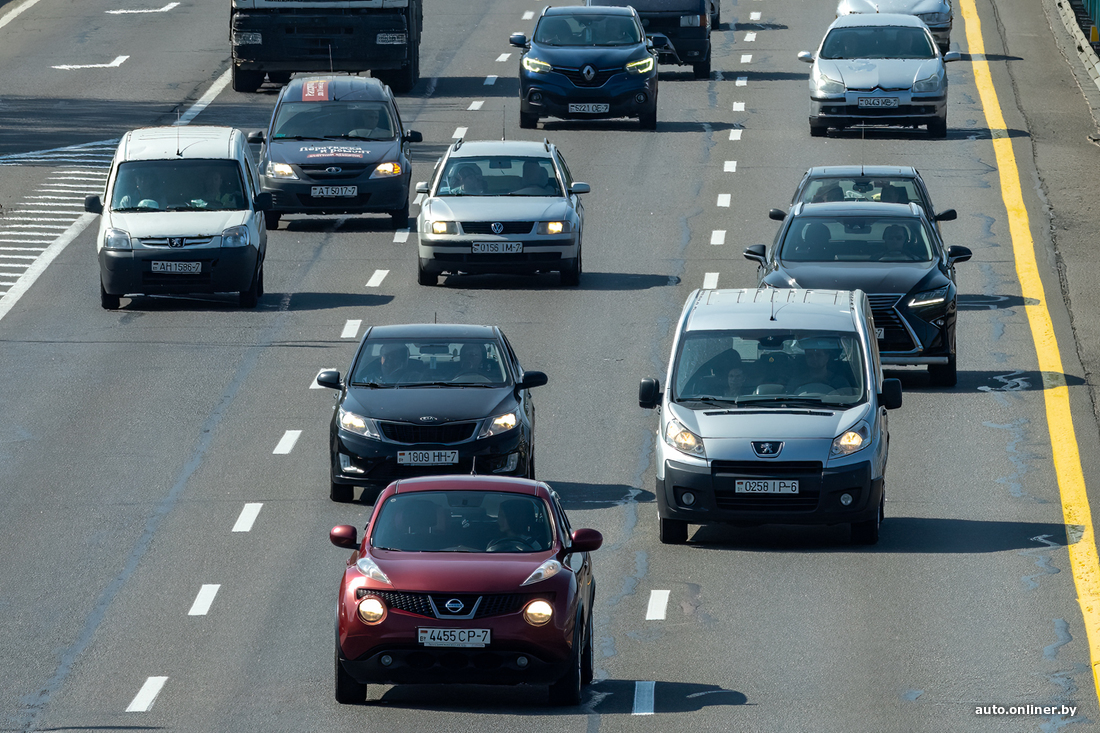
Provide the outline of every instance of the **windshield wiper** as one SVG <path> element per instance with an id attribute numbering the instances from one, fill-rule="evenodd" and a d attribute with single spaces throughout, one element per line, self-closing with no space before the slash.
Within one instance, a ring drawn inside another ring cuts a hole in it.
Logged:
<path id="1" fill-rule="evenodd" d="M 699 402 L 712 405 L 721 405 L 736 404 L 736 398 L 725 398 L 703 395 L 690 397 L 681 397 L 676 400 L 677 403 L 692 402 Z"/>
<path id="2" fill-rule="evenodd" d="M 311 136 L 299 135 L 290 136 L 282 135 L 275 135 L 272 139 L 283 140 L 324 140 L 324 137 Z"/>
<path id="3" fill-rule="evenodd" d="M 111 209 L 112 212 L 119 213 L 148 212 L 158 212 L 163 211 L 162 209 L 150 207 L 126 207 L 122 208 L 115 208 Z"/>
<path id="4" fill-rule="evenodd" d="M 387 385 L 371 381 L 360 381 L 358 382 L 352 382 L 350 386 L 359 387 L 380 388 L 391 387 L 395 385 Z"/>
<path id="5" fill-rule="evenodd" d="M 490 387 L 494 385 L 479 383 L 467 383 L 447 381 L 431 381 L 429 382 L 420 382 L 402 383 L 396 386 L 405 387 L 480 387 Z"/>
<path id="6" fill-rule="evenodd" d="M 810 397 L 798 396 L 767 396 L 751 395 L 736 399 L 736 404 L 750 404 L 755 405 L 769 403 L 797 404 L 821 406 L 836 406 L 835 403 L 827 403 L 823 399 Z"/>
<path id="7" fill-rule="evenodd" d="M 394 138 L 388 138 L 368 137 L 344 134 L 339 135 L 328 135 L 324 136 L 324 139 L 345 139 L 365 141 L 380 141 L 391 140 Z"/>

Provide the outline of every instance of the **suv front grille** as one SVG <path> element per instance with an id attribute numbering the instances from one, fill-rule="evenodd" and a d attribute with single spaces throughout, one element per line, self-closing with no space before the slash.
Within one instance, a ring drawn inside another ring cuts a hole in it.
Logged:
<path id="1" fill-rule="evenodd" d="M 563 75 L 572 82 L 575 86 L 580 87 L 591 88 L 603 86 L 608 80 L 622 69 L 620 68 L 596 70 L 594 77 L 591 81 L 585 79 L 584 75 L 581 69 L 554 67 L 554 70 Z"/>
<path id="2" fill-rule="evenodd" d="M 472 437 L 477 426 L 477 422 L 450 423 L 441 425 L 416 425 L 407 423 L 387 422 L 378 422 L 384 436 L 391 441 L 407 444 L 431 443 L 440 444 L 456 443 L 468 440 Z"/>

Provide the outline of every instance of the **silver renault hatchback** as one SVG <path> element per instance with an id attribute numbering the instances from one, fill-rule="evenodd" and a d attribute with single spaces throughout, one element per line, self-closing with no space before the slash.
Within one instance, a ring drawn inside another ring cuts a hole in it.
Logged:
<path id="1" fill-rule="evenodd" d="M 876 544 L 885 504 L 885 477 L 889 439 L 887 410 L 902 406 L 901 381 L 883 378 L 871 310 L 866 295 L 860 291 L 758 289 L 754 290 L 697 290 L 689 297 L 678 322 L 663 393 L 657 379 L 642 379 L 639 389 L 639 406 L 660 411 L 656 443 L 657 467 L 656 487 L 661 541 L 667 544 L 685 543 L 691 524 L 726 523 L 741 525 L 782 524 L 823 525 L 849 523 L 854 544 Z"/>

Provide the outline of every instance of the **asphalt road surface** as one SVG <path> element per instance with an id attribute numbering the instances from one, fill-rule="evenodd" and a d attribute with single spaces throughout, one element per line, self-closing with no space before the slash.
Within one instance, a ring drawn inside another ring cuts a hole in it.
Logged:
<path id="1" fill-rule="evenodd" d="M 38 0 L 0 28 L 0 206 L 0 471 L 0 730 L 403 731 L 1023 731 L 1092 730 L 1100 722 L 1083 596 L 1091 586 L 1069 560 L 1093 542 L 1090 526 L 1066 521 L 1055 447 L 1077 447 L 1091 506 L 1100 506 L 1100 442 L 1090 378 L 1098 364 L 1096 147 L 1089 141 L 1098 94 L 1074 53 L 1052 2 L 960 0 L 956 7 L 947 140 L 929 140 L 923 130 L 849 131 L 811 140 L 807 124 L 807 70 L 795 53 L 815 49 L 834 12 L 830 1 L 724 0 L 711 80 L 693 81 L 689 67 L 661 67 L 658 131 L 639 132 L 635 121 L 542 124 L 537 132 L 518 128 L 515 31 L 529 33 L 541 5 L 523 0 L 426 1 L 421 83 L 399 102 L 407 125 L 422 132 L 412 179 L 422 181 L 459 127 L 468 138 L 549 138 L 560 146 L 577 179 L 588 183 L 583 281 L 578 289 L 559 288 L 556 275 L 449 277 L 434 289 L 415 285 L 415 234 L 394 233 L 385 216 L 290 218 L 269 239 L 265 295 L 255 311 L 242 311 L 230 296 L 137 298 L 112 313 L 98 307 L 93 220 L 81 217 L 81 197 L 99 188 L 117 136 L 131 127 L 170 123 L 201 100 L 194 123 L 265 127 L 277 89 L 238 95 L 224 86 L 229 53 L 226 2 L 187 0 L 157 14 L 107 11 L 162 8 L 161 0 Z M 959 385 L 952 389 L 930 388 L 925 372 L 900 370 L 906 405 L 893 414 L 886 519 L 878 546 L 855 549 L 845 528 L 700 528 L 683 547 L 657 542 L 653 455 L 655 415 L 636 407 L 638 378 L 664 375 L 673 321 L 693 288 L 754 286 L 756 267 L 741 257 L 743 246 L 771 242 L 778 225 L 767 218 L 812 164 L 913 164 L 923 173 L 937 206 L 960 212 L 944 229 L 948 243 L 972 247 L 974 259 L 960 266 Z M 560 491 L 575 527 L 595 527 L 607 538 L 596 556 L 596 679 L 580 709 L 551 709 L 539 688 L 372 686 L 365 706 L 338 706 L 332 694 L 333 603 L 346 552 L 330 546 L 326 532 L 335 523 L 365 524 L 369 506 L 333 504 L 326 489 L 331 392 L 310 387 L 319 369 L 345 369 L 366 325 L 429 321 L 499 324 L 511 339 L 525 368 L 546 371 L 551 382 L 536 391 L 538 476 Z M 1045 300 L 1024 296 L 1002 186 L 1014 174 L 998 163 L 996 143 L 1011 141 Z M 1028 317 L 1049 311 L 1063 374 L 1043 373 Z M 991 132 L 976 70 L 986 63 L 1006 123 Z M 989 706 L 1072 706 L 1073 714 L 975 715 Z M 1074 426 L 1048 421 L 1048 398 L 1063 381 Z M 984 54 L 972 55 L 964 7 L 980 17 Z M 190 614 L 202 588 L 218 585 L 205 613 Z M 288 431 L 302 431 L 289 453 L 273 452 Z M 0 4 L 0 22 L 22 3 Z"/>

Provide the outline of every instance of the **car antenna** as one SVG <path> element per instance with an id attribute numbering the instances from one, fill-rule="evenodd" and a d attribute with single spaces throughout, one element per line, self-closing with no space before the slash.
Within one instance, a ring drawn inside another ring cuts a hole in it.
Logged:
<path id="1" fill-rule="evenodd" d="M 182 153 L 180 149 L 180 134 L 179 129 L 181 124 L 180 119 L 181 121 L 180 107 L 178 104 L 176 109 L 177 115 L 177 121 L 176 125 L 177 131 L 177 151 L 176 153 L 177 157 L 182 157 Z"/>
<path id="2" fill-rule="evenodd" d="M 328 44 L 328 52 L 330 64 L 330 74 L 334 74 L 334 69 L 332 57 L 332 48 L 331 44 Z"/>
<path id="3" fill-rule="evenodd" d="M 770 301 L 770 321 L 776 321 L 775 314 L 775 294 L 779 291 L 773 287 L 771 290 L 772 294 Z"/>
<path id="4" fill-rule="evenodd" d="M 502 136 L 501 140 L 506 142 L 506 106 L 502 106 Z"/>

